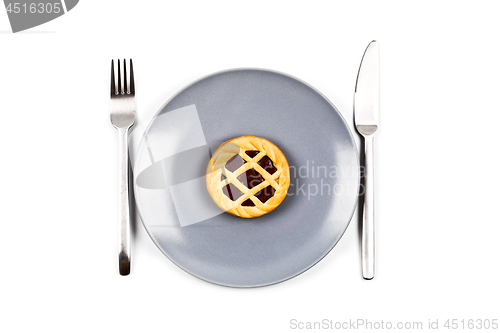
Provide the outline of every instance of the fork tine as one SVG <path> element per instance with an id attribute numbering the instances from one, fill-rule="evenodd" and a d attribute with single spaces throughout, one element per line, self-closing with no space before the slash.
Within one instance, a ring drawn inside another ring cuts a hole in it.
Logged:
<path id="1" fill-rule="evenodd" d="M 111 69 L 111 94 L 114 95 L 116 94 L 115 75 L 114 77 L 114 60 L 112 60 Z"/>
<path id="2" fill-rule="evenodd" d="M 126 94 L 128 93 L 127 82 L 127 76 L 126 63 L 126 59 L 124 59 L 123 64 L 124 72 L 124 76 L 123 89 L 122 93 Z"/>
<path id="3" fill-rule="evenodd" d="M 133 66 L 132 59 L 130 59 L 130 81 L 129 85 L 130 91 L 131 94 L 135 94 L 135 86 L 134 79 Z"/>
<path id="4" fill-rule="evenodd" d="M 117 86 L 118 93 L 122 93 L 123 91 L 122 87 L 121 74 L 121 70 L 120 61 L 118 58 L 118 88 Z"/>

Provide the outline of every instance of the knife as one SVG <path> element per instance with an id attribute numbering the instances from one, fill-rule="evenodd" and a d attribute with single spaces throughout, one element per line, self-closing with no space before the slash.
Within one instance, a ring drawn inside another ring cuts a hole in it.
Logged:
<path id="1" fill-rule="evenodd" d="M 354 116 L 356 129 L 364 138 L 365 167 L 364 172 L 364 200 L 361 248 L 362 258 L 362 272 L 363 278 L 369 280 L 373 279 L 375 262 L 374 257 L 375 248 L 374 229 L 374 180 L 373 147 L 374 136 L 378 128 L 379 108 L 379 53 L 378 42 L 374 40 L 370 43 L 366 49 L 361 62 L 357 78 L 354 99 Z"/>

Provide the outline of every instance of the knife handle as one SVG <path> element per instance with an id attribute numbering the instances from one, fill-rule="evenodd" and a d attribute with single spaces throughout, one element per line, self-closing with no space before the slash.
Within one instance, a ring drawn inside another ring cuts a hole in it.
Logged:
<path id="1" fill-rule="evenodd" d="M 375 261 L 374 254 L 375 250 L 374 223 L 374 169 L 373 146 L 374 135 L 369 135 L 364 137 L 365 145 L 365 151 L 364 190 L 363 224 L 362 225 L 362 274 L 364 279 L 371 280 L 374 276 L 374 269 Z"/>

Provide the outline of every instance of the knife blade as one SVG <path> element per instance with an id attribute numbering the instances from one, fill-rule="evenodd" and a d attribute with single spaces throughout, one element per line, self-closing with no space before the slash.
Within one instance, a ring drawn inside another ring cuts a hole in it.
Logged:
<path id="1" fill-rule="evenodd" d="M 374 198 L 373 140 L 379 125 L 379 53 L 378 42 L 374 40 L 368 45 L 362 58 L 356 82 L 354 98 L 354 117 L 356 130 L 364 137 L 364 190 L 362 194 L 364 198 L 362 232 L 361 248 L 362 260 L 362 274 L 364 279 L 370 280 L 374 278 L 375 261 Z"/>

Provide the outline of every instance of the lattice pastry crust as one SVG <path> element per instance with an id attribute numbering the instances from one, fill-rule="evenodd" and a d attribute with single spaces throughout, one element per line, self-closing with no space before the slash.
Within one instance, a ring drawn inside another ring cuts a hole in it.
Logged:
<path id="1" fill-rule="evenodd" d="M 222 144 L 213 155 L 208 165 L 206 174 L 207 188 L 212 198 L 221 209 L 233 215 L 245 218 L 251 218 L 263 215 L 273 210 L 282 202 L 286 195 L 290 182 L 290 174 L 288 162 L 282 152 L 271 142 L 262 138 L 250 136 L 243 136 L 228 141 Z M 234 155 L 239 155 L 243 160 L 244 164 L 231 171 L 226 168 L 236 158 L 240 159 Z M 257 171 L 260 175 L 257 185 L 251 186 L 256 182 L 240 181 L 248 177 L 247 170 L 255 176 Z M 233 196 L 234 202 L 228 195 L 228 184 L 232 187 L 234 191 L 242 194 L 237 197 Z M 268 163 L 264 168 L 258 162 L 269 161 L 266 156 L 271 160 L 274 168 Z M 274 189 L 274 194 L 270 197 L 262 197 L 262 193 L 271 193 Z M 258 198 L 263 198 L 264 203 Z M 256 155 L 252 157 L 247 154 Z M 253 152 L 252 154 L 246 152 Z"/>

